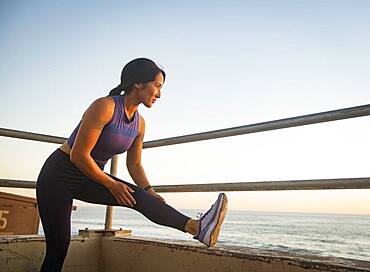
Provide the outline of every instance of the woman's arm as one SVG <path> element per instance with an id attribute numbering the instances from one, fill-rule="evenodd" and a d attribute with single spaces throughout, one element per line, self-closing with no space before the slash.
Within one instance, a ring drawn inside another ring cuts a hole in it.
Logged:
<path id="1" fill-rule="evenodd" d="M 127 156 L 126 165 L 130 175 L 135 183 L 140 187 L 145 189 L 145 186 L 150 185 L 150 184 L 147 178 L 144 170 L 141 163 L 141 158 L 143 142 L 145 131 L 145 123 L 144 119 L 140 116 L 139 127 L 139 132 L 133 143 L 127 152 Z M 165 202 L 165 200 L 155 192 L 153 188 L 151 188 L 147 191 L 150 193 L 161 201 Z"/>
<path id="2" fill-rule="evenodd" d="M 131 188 L 113 179 L 101 170 L 93 159 L 90 154 L 96 143 L 104 127 L 111 119 L 113 115 L 115 105 L 113 99 L 108 97 L 103 97 L 94 101 L 86 111 L 83 116 L 82 121 L 70 154 L 70 160 L 87 176 L 108 188 L 113 195 L 121 205 L 131 205 L 136 202 L 133 197 L 129 192 L 134 192 Z"/>

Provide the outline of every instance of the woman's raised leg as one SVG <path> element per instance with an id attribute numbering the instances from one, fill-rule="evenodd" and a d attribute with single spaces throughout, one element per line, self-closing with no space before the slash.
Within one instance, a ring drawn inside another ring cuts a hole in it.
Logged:
<path id="1" fill-rule="evenodd" d="M 137 203 L 132 207 L 124 206 L 136 210 L 153 222 L 161 225 L 174 228 L 184 232 L 187 232 L 185 225 L 191 218 L 183 214 L 167 204 L 152 196 L 151 194 L 139 187 L 108 174 L 112 178 L 127 185 L 134 190 L 133 196 Z M 116 200 L 106 187 L 90 179 L 82 186 L 81 190 L 74 195 L 74 198 L 91 203 L 117 206 L 121 206 Z"/>

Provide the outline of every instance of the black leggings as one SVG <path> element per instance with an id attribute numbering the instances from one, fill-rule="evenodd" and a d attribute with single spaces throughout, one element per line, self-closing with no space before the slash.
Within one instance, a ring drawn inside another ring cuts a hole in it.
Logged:
<path id="1" fill-rule="evenodd" d="M 71 230 L 70 219 L 73 199 L 76 199 L 92 203 L 116 206 L 121 206 L 111 194 L 107 188 L 91 179 L 80 171 L 70 160 L 68 155 L 58 148 L 49 157 L 44 164 L 37 179 L 36 192 L 39 212 L 46 239 L 46 254 L 42 265 L 41 270 L 50 272 L 61 271 L 69 247 Z M 171 227 L 179 230 L 185 232 L 185 224 L 190 218 L 168 205 L 159 200 L 144 190 L 137 186 L 126 182 L 106 173 L 113 178 L 129 186 L 135 191 L 132 195 L 136 201 L 134 207 L 127 207 L 138 211 L 150 220 L 158 224 Z"/>

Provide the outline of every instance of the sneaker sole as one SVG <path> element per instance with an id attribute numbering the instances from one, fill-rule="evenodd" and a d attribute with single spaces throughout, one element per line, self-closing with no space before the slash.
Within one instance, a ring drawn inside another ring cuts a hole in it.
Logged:
<path id="1" fill-rule="evenodd" d="M 215 227 L 211 234 L 210 243 L 209 247 L 213 247 L 217 242 L 220 230 L 223 222 L 226 215 L 228 204 L 228 200 L 225 193 L 224 195 L 223 193 L 223 198 L 222 205 L 220 210 L 220 214 L 219 216 Z"/>

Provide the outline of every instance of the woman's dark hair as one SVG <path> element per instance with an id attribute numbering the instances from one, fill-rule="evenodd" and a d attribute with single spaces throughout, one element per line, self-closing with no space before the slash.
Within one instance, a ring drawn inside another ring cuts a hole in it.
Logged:
<path id="1" fill-rule="evenodd" d="M 119 95 L 123 91 L 126 93 L 130 91 L 133 87 L 135 83 L 146 83 L 150 81 L 153 81 L 158 73 L 162 73 L 165 81 L 166 76 L 165 72 L 155 64 L 155 62 L 149 59 L 145 58 L 139 58 L 132 60 L 125 65 L 122 71 L 121 76 L 121 83 L 115 88 L 110 91 L 109 96 L 115 95 Z"/>

